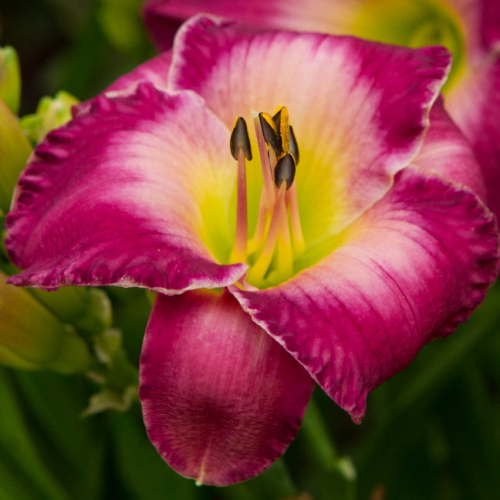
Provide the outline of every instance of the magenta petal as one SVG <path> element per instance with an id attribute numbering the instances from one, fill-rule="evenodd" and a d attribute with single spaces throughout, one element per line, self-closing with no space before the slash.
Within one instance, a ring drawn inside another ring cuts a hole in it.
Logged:
<path id="1" fill-rule="evenodd" d="M 267 331 L 303 365 L 329 395 L 358 422 L 363 417 L 368 392 L 404 368 L 424 345 L 435 337 L 449 335 L 459 322 L 465 321 L 485 296 L 488 287 L 496 278 L 496 263 L 498 259 L 498 237 L 493 216 L 471 192 L 409 166 L 397 174 L 392 188 L 384 198 L 370 209 L 348 230 L 343 244 L 333 253 L 311 268 L 305 270 L 277 288 L 259 291 L 242 291 L 231 286 L 231 291 L 259 325 Z"/>
<path id="2" fill-rule="evenodd" d="M 482 200 L 486 200 L 486 190 L 482 172 L 472 151 L 469 142 L 457 126 L 451 119 L 443 107 L 443 101 L 440 97 L 432 109 L 430 115 L 430 126 L 426 134 L 422 148 L 413 163 L 422 169 L 439 173 L 443 178 L 468 187 L 478 195 Z"/>
<path id="3" fill-rule="evenodd" d="M 471 68 L 467 75 L 452 89 L 446 99 L 445 104 L 452 118 L 458 125 L 470 142 L 477 159 L 482 167 L 487 193 L 487 203 L 496 216 L 500 217 L 500 108 L 500 60 L 499 55 L 493 55 L 485 57 Z"/>
<path id="4" fill-rule="evenodd" d="M 281 455 L 296 435 L 314 384 L 307 372 L 277 343 L 252 321 L 230 294 L 201 291 L 196 291 L 173 297 L 159 295 L 148 324 L 141 357 L 140 380 L 140 394 L 145 422 L 149 437 L 167 463 L 179 473 L 205 484 L 228 485 L 254 477 L 270 466 Z"/>
<path id="5" fill-rule="evenodd" d="M 221 201 L 221 213 L 213 209 L 214 214 L 225 220 L 235 174 L 228 150 L 229 131 L 206 110 L 201 99 L 189 92 L 170 96 L 159 91 L 150 84 L 141 83 L 133 95 L 121 95 L 112 99 L 101 96 L 81 106 L 78 115 L 66 126 L 51 133 L 38 147 L 28 166 L 19 179 L 13 207 L 6 221 L 8 232 L 6 244 L 14 263 L 26 271 L 9 279 L 12 284 L 51 288 L 67 285 L 95 285 L 140 286 L 167 293 L 179 293 L 186 289 L 220 287 L 233 283 L 245 273 L 246 265 L 221 266 L 207 248 L 202 238 L 204 222 L 198 199 L 206 190 Z"/>
<path id="6" fill-rule="evenodd" d="M 417 50 L 380 44 L 351 37 L 337 37 L 312 33 L 275 32 L 253 33 L 243 26 L 223 19 L 196 15 L 182 26 L 176 39 L 175 56 L 169 75 L 169 88 L 175 90 L 192 89 L 207 100 L 207 104 L 227 125 L 232 125 L 235 117 L 249 109 L 272 109 L 283 102 L 289 107 L 295 122 L 305 121 L 326 106 L 331 106 L 328 100 L 338 100 L 339 85 L 347 88 L 347 95 L 362 86 L 365 92 L 357 94 L 357 102 L 350 102 L 344 113 L 350 115 L 358 111 L 364 118 L 373 120 L 385 132 L 387 145 L 400 151 L 407 148 L 427 125 L 426 116 L 448 74 L 451 64 L 451 54 L 443 47 L 427 47 Z M 267 77 L 275 73 L 279 78 Z"/>

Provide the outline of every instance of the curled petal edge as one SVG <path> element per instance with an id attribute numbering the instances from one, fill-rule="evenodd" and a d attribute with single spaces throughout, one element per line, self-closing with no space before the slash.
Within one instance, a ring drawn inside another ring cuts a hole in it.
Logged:
<path id="1" fill-rule="evenodd" d="M 425 344 L 437 337 L 443 337 L 452 333 L 458 324 L 466 320 L 485 297 L 488 287 L 496 280 L 498 256 L 498 233 L 494 217 L 471 191 L 413 167 L 408 167 L 396 175 L 394 186 L 384 198 L 375 205 L 349 229 L 343 245 L 314 266 L 301 272 L 278 287 L 265 290 L 241 290 L 233 286 L 229 289 L 257 324 L 274 338 L 303 366 L 330 397 L 359 423 L 365 412 L 367 395 L 374 388 L 403 369 Z"/>

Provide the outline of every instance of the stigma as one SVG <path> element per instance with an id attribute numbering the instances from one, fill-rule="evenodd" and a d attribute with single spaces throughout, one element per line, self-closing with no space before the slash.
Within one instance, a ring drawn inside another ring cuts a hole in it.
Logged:
<path id="1" fill-rule="evenodd" d="M 299 149 L 293 128 L 289 123 L 289 113 L 286 107 L 280 106 L 273 115 L 263 112 L 252 112 L 262 173 L 263 185 L 261 193 L 256 226 L 252 236 L 249 236 L 248 227 L 246 172 L 246 161 L 251 161 L 253 157 L 247 125 L 243 117 L 239 117 L 235 120 L 230 139 L 230 151 L 238 166 L 237 185 L 236 229 L 234 242 L 229 261 L 233 263 L 242 262 L 249 264 L 247 282 L 258 287 L 281 282 L 292 276 L 294 259 L 303 253 L 305 245 L 300 220 L 295 179 L 296 168 L 299 161 Z"/>

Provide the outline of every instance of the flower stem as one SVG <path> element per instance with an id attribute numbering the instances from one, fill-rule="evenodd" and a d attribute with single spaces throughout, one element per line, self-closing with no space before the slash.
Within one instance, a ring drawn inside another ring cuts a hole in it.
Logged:
<path id="1" fill-rule="evenodd" d="M 300 430 L 306 434 L 308 441 L 319 461 L 323 464 L 326 469 L 335 468 L 338 460 L 338 455 L 334 444 L 330 437 L 325 425 L 323 418 L 314 397 L 310 401 Z"/>
<path id="2" fill-rule="evenodd" d="M 313 397 L 308 406 L 301 429 L 301 433 L 305 438 L 310 449 L 314 462 L 311 472 L 315 476 L 304 489 L 312 493 L 314 498 L 323 498 L 326 492 L 337 500 L 356 500 L 356 471 L 350 458 L 340 456 L 331 438 L 320 410 Z"/>

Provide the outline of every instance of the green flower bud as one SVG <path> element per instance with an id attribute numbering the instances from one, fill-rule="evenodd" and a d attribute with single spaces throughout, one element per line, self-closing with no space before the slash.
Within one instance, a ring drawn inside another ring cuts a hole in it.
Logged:
<path id="1" fill-rule="evenodd" d="M 60 320 L 64 323 L 69 323 L 75 326 L 81 332 L 88 334 L 96 334 L 111 326 L 112 320 L 112 308 L 111 303 L 105 291 L 94 288 L 74 287 L 64 287 L 49 293 L 43 290 L 37 289 L 30 289 L 30 293 Z"/>
<path id="2" fill-rule="evenodd" d="M 72 373 L 88 369 L 91 358 L 87 345 L 75 332 L 73 328 L 60 322 L 25 289 L 12 286 L 6 283 L 6 276 L 0 272 L 0 363 L 11 367 L 29 369 L 41 369 L 45 368 L 64 373 Z"/>
<path id="3" fill-rule="evenodd" d="M 29 140 L 35 145 L 39 143 L 45 136 L 49 132 L 54 129 L 59 127 L 71 119 L 71 107 L 79 102 L 78 100 L 70 94 L 64 91 L 59 91 L 54 98 L 46 96 L 41 99 L 38 105 L 36 113 L 24 116 L 21 120 L 21 126 Z"/>
<path id="4" fill-rule="evenodd" d="M 2 99 L 9 108 L 13 115 L 17 115 L 19 110 L 21 83 L 19 63 L 16 51 L 12 47 L 8 46 L 4 48 L 0 48 L 0 99 Z"/>
<path id="5" fill-rule="evenodd" d="M 25 166 L 32 149 L 19 124 L 16 118 L 6 104 L 0 98 L 0 206 L 0 214 L 5 213 L 9 210 L 12 195 L 18 176 Z"/>

